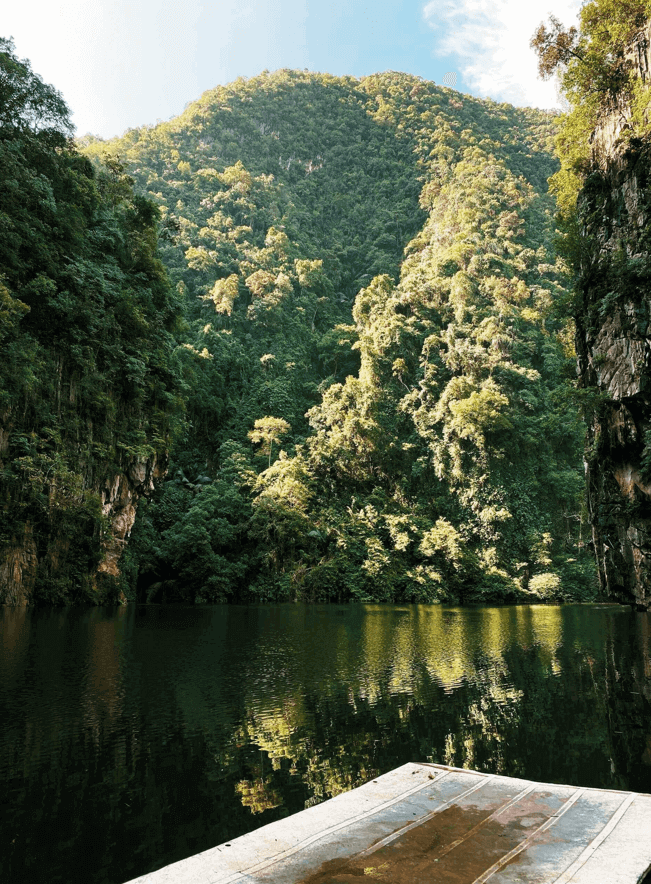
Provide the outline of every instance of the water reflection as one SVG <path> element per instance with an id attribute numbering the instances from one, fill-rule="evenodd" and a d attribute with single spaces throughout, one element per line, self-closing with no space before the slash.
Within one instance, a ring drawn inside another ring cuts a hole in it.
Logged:
<path id="1" fill-rule="evenodd" d="M 338 793 L 409 760 L 429 760 L 540 780 L 651 792 L 651 617 L 619 607 L 530 607 L 458 609 L 423 606 L 254 606 L 206 608 L 124 608 L 114 611 L 50 611 L 6 610 L 1 614 L 0 691 L 0 785 L 6 798 L 0 805 L 0 881 L 120 882 L 201 850 Z"/>

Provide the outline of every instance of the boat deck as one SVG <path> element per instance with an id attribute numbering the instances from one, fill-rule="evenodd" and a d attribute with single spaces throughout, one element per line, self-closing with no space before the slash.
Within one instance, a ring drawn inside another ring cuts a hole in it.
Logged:
<path id="1" fill-rule="evenodd" d="M 408 763 L 356 789 L 199 854 L 133 880 L 130 884 L 269 884 L 360 884 L 360 879 L 389 884 L 531 884 L 638 884 L 651 868 L 651 795 L 541 783 L 437 765 Z"/>

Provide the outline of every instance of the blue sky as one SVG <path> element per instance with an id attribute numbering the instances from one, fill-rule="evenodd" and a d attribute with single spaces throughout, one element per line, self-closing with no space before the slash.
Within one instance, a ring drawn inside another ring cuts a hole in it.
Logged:
<path id="1" fill-rule="evenodd" d="M 18 56 L 30 59 L 33 69 L 62 92 L 71 109 L 78 134 L 89 132 L 109 138 L 128 128 L 171 118 L 205 90 L 241 77 L 285 67 L 359 76 L 390 69 L 412 73 L 442 84 L 444 73 L 455 73 L 460 91 L 526 106 L 553 107 L 558 103 L 554 84 L 537 81 L 535 59 L 527 44 L 538 23 L 552 13 L 568 25 L 575 22 L 581 0 L 394 0 L 324 0 L 111 0 L 33 0 L 29 3 L 14 3 L 2 12 L 2 36 L 14 36 Z"/>

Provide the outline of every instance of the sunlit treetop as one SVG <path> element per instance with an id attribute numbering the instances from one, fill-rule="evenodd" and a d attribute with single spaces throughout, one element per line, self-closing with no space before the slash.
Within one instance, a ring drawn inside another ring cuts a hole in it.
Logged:
<path id="1" fill-rule="evenodd" d="M 529 43 L 538 54 L 540 75 L 544 80 L 558 74 L 562 93 L 570 106 L 557 140 L 557 149 L 563 166 L 551 182 L 556 193 L 561 214 L 567 217 L 573 212 L 577 196 L 589 166 L 590 150 L 590 137 L 602 115 L 623 99 L 632 108 L 630 135 L 643 136 L 647 125 L 643 111 L 649 102 L 648 87 L 636 76 L 630 47 L 651 17 L 651 0 L 589 0 L 581 10 L 579 28 L 565 28 L 552 16 L 547 24 L 541 23 Z"/>
<path id="2" fill-rule="evenodd" d="M 538 53 L 540 75 L 546 79 L 558 73 L 561 88 L 570 108 L 557 139 L 557 147 L 563 167 L 551 183 L 558 197 L 561 213 L 566 215 L 572 210 L 587 169 L 590 152 L 590 137 L 600 117 L 622 98 L 634 107 L 642 100 L 641 85 L 634 71 L 630 47 L 651 15 L 651 0 L 590 0 L 581 10 L 579 28 L 564 29 L 555 17 L 550 17 L 549 25 L 541 24 L 531 40 L 531 45 Z"/>

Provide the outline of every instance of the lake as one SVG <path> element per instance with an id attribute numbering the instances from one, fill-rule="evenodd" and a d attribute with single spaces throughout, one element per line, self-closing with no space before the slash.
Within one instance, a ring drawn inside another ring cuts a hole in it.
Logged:
<path id="1" fill-rule="evenodd" d="M 424 605 L 276 606 L 132 606 L 115 609 L 0 609 L 0 881 L 117 884 L 208 848 L 356 786 L 407 761 L 431 761 L 536 780 L 651 792 L 651 615 L 616 606 L 530 606 L 466 609 Z"/>

